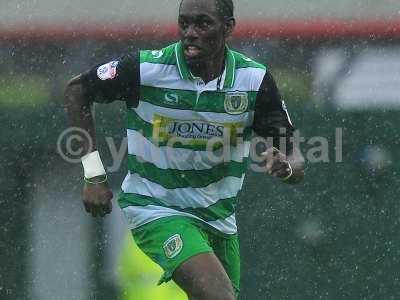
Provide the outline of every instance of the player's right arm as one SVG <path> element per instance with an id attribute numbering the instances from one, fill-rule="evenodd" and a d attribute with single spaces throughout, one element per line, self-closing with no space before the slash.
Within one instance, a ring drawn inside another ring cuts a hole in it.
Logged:
<path id="1" fill-rule="evenodd" d="M 292 123 L 288 112 L 272 74 L 267 70 L 257 96 L 254 116 L 253 129 L 256 134 L 267 139 L 272 138 L 274 147 L 269 148 L 266 152 L 262 153 L 266 161 L 266 170 L 269 175 L 280 178 L 287 183 L 294 184 L 303 181 L 304 175 L 305 162 L 300 150 L 294 144 L 292 140 L 295 128 Z M 281 142 L 282 138 L 285 142 L 282 146 Z"/>
<path id="2" fill-rule="evenodd" d="M 108 103 L 118 100 L 124 101 L 129 106 L 137 106 L 139 96 L 138 89 L 140 82 L 139 59 L 137 53 L 123 57 L 118 60 L 97 66 L 84 73 L 73 78 L 69 82 L 65 90 L 65 104 L 68 115 L 70 126 L 79 128 L 88 134 L 90 141 L 84 138 L 75 146 L 83 150 L 82 155 L 82 161 L 84 166 L 85 180 L 83 191 L 83 201 L 86 211 L 94 216 L 103 216 L 111 212 L 112 207 L 111 202 L 113 195 L 107 181 L 107 176 L 97 151 L 95 135 L 95 125 L 93 115 L 93 102 Z"/>

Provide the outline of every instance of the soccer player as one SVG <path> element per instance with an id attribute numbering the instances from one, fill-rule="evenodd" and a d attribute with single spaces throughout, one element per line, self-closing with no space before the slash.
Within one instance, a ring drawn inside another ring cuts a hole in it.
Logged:
<path id="1" fill-rule="evenodd" d="M 118 201 L 124 213 L 137 245 L 166 271 L 159 283 L 173 279 L 187 294 L 190 299 L 207 300 L 234 300 L 239 291 L 240 271 L 239 247 L 235 217 L 236 198 L 242 186 L 252 133 L 265 138 L 272 137 L 275 145 L 263 153 L 266 162 L 265 171 L 287 183 L 296 183 L 303 179 L 304 162 L 299 150 L 287 142 L 287 147 L 280 148 L 279 141 L 283 139 L 289 142 L 294 130 L 273 78 L 265 66 L 229 48 L 225 43 L 235 28 L 234 9 L 232 0 L 181 0 L 178 22 L 180 37 L 178 42 L 156 51 L 139 50 L 95 67 L 71 80 L 66 90 L 67 107 L 72 125 L 86 130 L 94 140 L 94 124 L 91 112 L 93 102 L 108 103 L 118 99 L 127 103 L 128 171 Z M 111 211 L 112 195 L 104 168 L 94 142 L 92 149 L 89 142 L 83 141 L 82 146 L 86 154 L 82 158 L 85 180 L 83 200 L 86 211 L 95 216 L 103 216 Z"/>

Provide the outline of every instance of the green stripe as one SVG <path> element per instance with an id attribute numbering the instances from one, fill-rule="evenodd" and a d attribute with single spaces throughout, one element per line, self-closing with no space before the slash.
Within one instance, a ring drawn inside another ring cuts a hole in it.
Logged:
<path id="1" fill-rule="evenodd" d="M 197 92 L 195 91 L 179 90 L 163 88 L 159 88 L 146 86 L 140 86 L 140 100 L 151 104 L 163 107 L 176 109 L 183 110 L 193 110 L 196 102 Z M 175 96 L 179 97 L 177 103 L 172 103 L 167 99 L 172 98 L 172 100 Z"/>
<path id="2" fill-rule="evenodd" d="M 242 162 L 231 161 L 226 163 L 222 163 L 210 169 L 202 170 L 188 170 L 166 169 L 160 169 L 153 164 L 148 162 L 139 161 L 137 156 L 133 155 L 128 155 L 128 168 L 130 172 L 139 174 L 143 178 L 160 185 L 167 189 L 188 188 L 202 188 L 219 181 L 226 177 L 230 176 L 234 177 L 241 178 L 247 165 L 247 158 L 244 158 Z"/>
<path id="3" fill-rule="evenodd" d="M 257 68 L 265 70 L 268 68 L 266 66 L 257 62 L 253 60 L 248 61 L 247 58 L 247 57 L 240 53 L 235 51 L 231 51 L 235 58 L 236 62 L 236 69 L 241 68 Z"/>
<path id="4" fill-rule="evenodd" d="M 141 86 L 140 94 L 141 96 L 141 101 L 148 102 L 148 103 L 162 107 L 184 110 L 192 110 L 198 112 L 205 112 L 226 113 L 225 106 L 225 102 L 226 92 L 206 91 L 201 94 L 197 101 L 197 91 L 180 90 L 145 86 Z M 247 111 L 253 111 L 255 106 L 257 92 L 251 91 L 253 92 L 247 92 L 248 96 L 249 104 Z M 169 97 L 173 99 L 177 97 L 178 98 L 178 102 L 168 101 Z"/>
<path id="5" fill-rule="evenodd" d="M 174 45 L 174 50 L 177 64 L 180 75 L 183 80 L 193 79 L 191 75 L 190 76 L 190 72 L 186 63 L 183 51 L 183 47 L 182 42 L 179 42 Z"/>
<path id="6" fill-rule="evenodd" d="M 170 45 L 162 49 L 158 50 L 144 50 L 140 51 L 140 64 L 145 62 L 158 64 L 173 65 L 177 65 L 182 73 L 184 79 L 189 79 L 191 78 L 183 53 L 182 44 L 179 42 Z M 227 60 L 228 70 L 226 79 L 224 87 L 228 87 L 232 83 L 233 67 L 237 68 L 254 68 L 267 69 L 266 66 L 253 60 L 249 61 L 244 58 L 248 58 L 241 53 L 232 50 L 227 47 L 226 56 L 227 54 Z M 179 65 L 177 62 L 177 55 L 178 59 Z M 162 51 L 162 55 L 160 56 L 161 52 L 158 51 Z"/>
<path id="7" fill-rule="evenodd" d="M 140 63 L 145 63 L 143 62 L 159 64 L 171 65 L 175 65 L 176 63 L 175 53 L 174 48 L 175 50 L 175 44 L 172 44 L 160 50 L 144 50 L 140 51 Z"/>
<path id="8" fill-rule="evenodd" d="M 141 118 L 140 117 L 134 110 L 128 110 L 127 115 L 127 128 L 130 129 L 140 132 L 141 132 L 144 137 L 148 138 L 152 138 L 153 130 L 153 126 L 152 124 L 147 122 Z"/>
<path id="9" fill-rule="evenodd" d="M 226 88 L 231 88 L 234 86 L 235 78 L 235 74 L 236 60 L 234 55 L 232 51 L 231 52 L 227 46 L 226 47 L 225 55 L 226 57 L 226 74 L 224 83 L 223 87 Z"/>
<path id="10" fill-rule="evenodd" d="M 183 209 L 179 207 L 175 206 L 170 206 L 160 199 L 156 198 L 149 197 L 137 194 L 128 194 L 121 192 L 118 198 L 118 202 L 121 209 L 131 206 L 144 206 L 153 205 L 165 207 L 179 211 L 192 214 L 200 218 L 205 221 L 215 221 L 221 219 L 225 219 L 230 216 L 235 212 L 236 202 L 236 198 L 229 198 L 220 200 L 216 203 L 206 208 L 187 208 Z"/>
<path id="11" fill-rule="evenodd" d="M 163 147 L 168 145 L 168 141 L 161 140 L 157 141 L 158 140 L 153 139 L 153 125 L 150 123 L 148 123 L 142 119 L 138 115 L 134 110 L 129 110 L 127 114 L 127 128 L 139 132 L 146 138 L 155 145 L 159 147 Z M 172 148 L 179 148 L 188 149 L 196 151 L 203 151 L 207 150 L 206 145 L 201 143 L 193 144 L 180 143 L 176 142 L 177 143 L 171 144 Z M 252 128 L 247 126 L 244 130 L 242 139 L 245 141 L 249 141 L 251 137 L 252 133 Z M 222 147 L 222 143 L 214 143 L 213 146 L 214 146 L 213 151 L 217 150 Z M 185 141 L 184 139 L 181 140 Z"/>

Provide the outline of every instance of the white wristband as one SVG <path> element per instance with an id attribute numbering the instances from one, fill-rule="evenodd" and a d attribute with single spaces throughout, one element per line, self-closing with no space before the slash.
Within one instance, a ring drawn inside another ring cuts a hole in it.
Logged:
<path id="1" fill-rule="evenodd" d="M 105 169 L 100 158 L 100 156 L 98 151 L 94 151 L 82 157 L 81 160 L 83 165 L 84 171 L 84 177 L 88 179 L 98 176 L 105 175 L 106 173 Z"/>

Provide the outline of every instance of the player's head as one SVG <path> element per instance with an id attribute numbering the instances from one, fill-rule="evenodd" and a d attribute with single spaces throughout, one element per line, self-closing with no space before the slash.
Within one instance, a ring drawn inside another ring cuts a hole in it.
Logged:
<path id="1" fill-rule="evenodd" d="M 200 64 L 206 60 L 212 59 L 215 55 L 219 55 L 224 51 L 226 39 L 231 35 L 235 26 L 234 12 L 234 8 L 232 0 L 182 0 L 180 5 L 178 22 L 180 37 L 183 43 L 184 47 L 185 58 L 189 64 Z"/>

